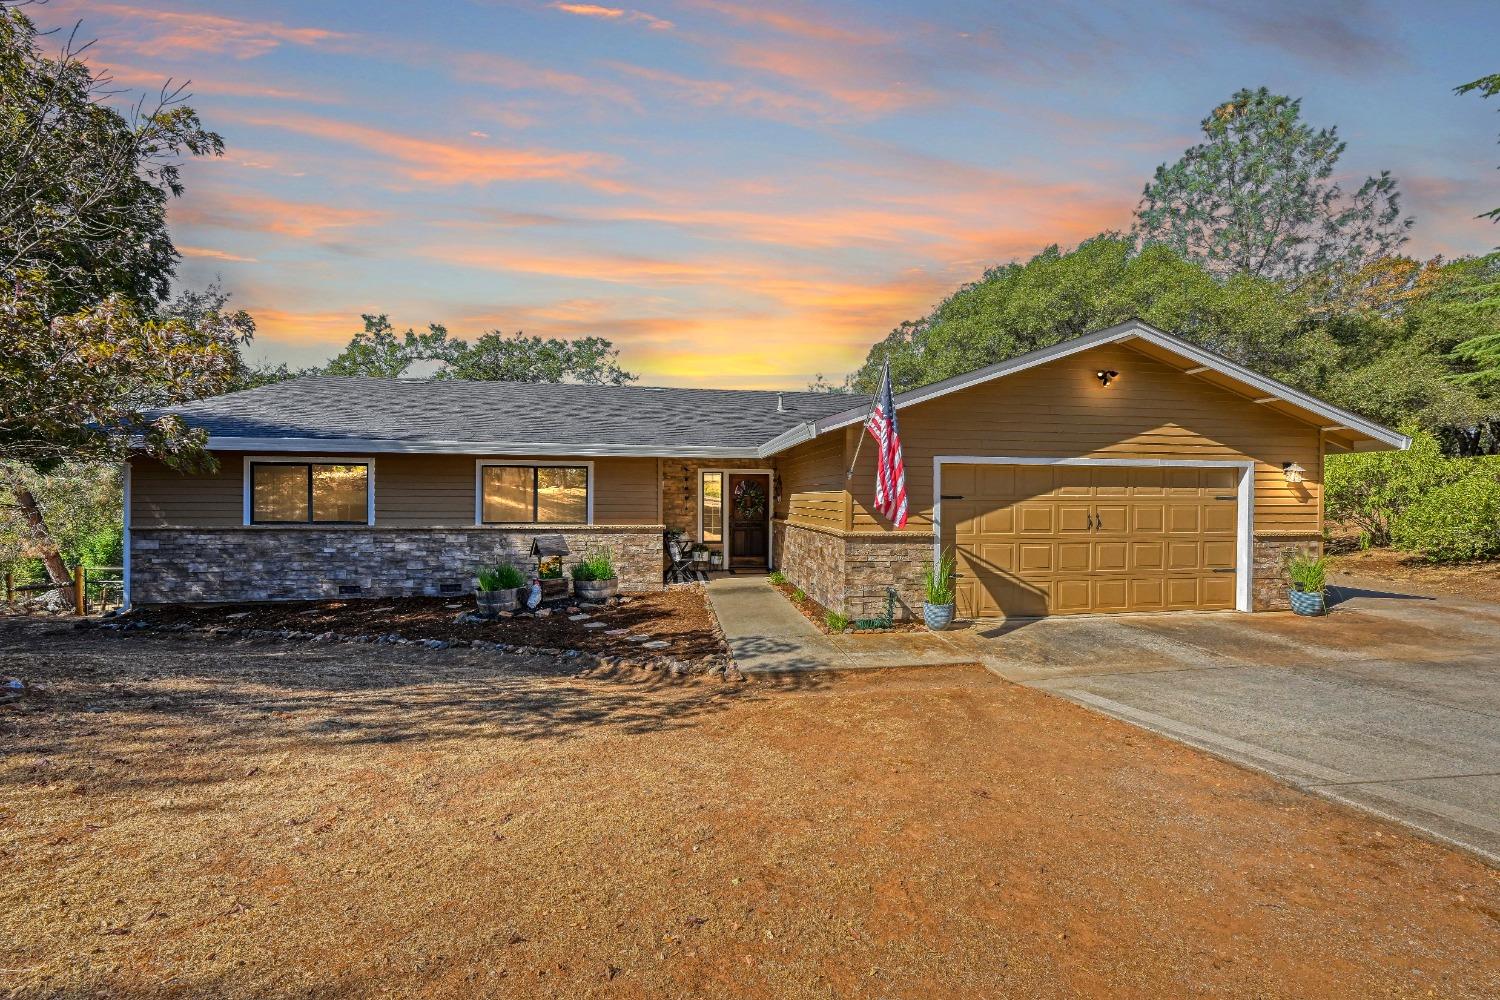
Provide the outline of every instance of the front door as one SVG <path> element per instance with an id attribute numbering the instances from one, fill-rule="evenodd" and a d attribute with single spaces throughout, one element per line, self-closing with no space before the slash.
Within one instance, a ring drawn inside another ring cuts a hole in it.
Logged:
<path id="1" fill-rule="evenodd" d="M 769 539 L 769 475 L 730 475 L 725 500 L 729 525 L 729 551 L 731 568 L 766 568 Z"/>

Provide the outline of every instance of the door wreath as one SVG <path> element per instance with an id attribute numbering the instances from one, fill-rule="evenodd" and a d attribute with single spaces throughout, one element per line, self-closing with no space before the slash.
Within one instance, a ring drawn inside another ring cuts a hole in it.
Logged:
<path id="1" fill-rule="evenodd" d="M 741 480 L 734 488 L 734 506 L 736 518 L 742 521 L 758 520 L 764 516 L 766 505 L 765 491 L 762 485 L 752 480 Z"/>

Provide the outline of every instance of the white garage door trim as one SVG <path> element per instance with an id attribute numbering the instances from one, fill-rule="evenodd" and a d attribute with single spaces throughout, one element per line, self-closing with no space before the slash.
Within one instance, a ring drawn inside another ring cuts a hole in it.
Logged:
<path id="1" fill-rule="evenodd" d="M 941 455 L 934 458 L 933 500 L 933 559 L 940 559 L 942 546 L 941 508 L 942 490 L 942 465 L 948 464 L 1113 466 L 1118 467 L 1229 468 L 1240 470 L 1237 495 L 1236 578 L 1236 610 L 1246 612 L 1252 611 L 1253 539 L 1254 461 L 1145 459 L 1121 458 L 947 456 Z"/>

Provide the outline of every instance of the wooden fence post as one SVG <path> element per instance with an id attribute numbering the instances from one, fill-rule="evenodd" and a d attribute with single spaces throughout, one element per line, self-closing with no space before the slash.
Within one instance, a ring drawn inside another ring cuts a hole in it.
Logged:
<path id="1" fill-rule="evenodd" d="M 5 601 L 8 608 L 13 606 L 14 587 L 13 572 L 7 571 L 4 575 L 4 581 Z"/>
<path id="2" fill-rule="evenodd" d="M 75 613 L 78 617 L 86 616 L 85 569 L 81 563 L 75 567 L 74 581 Z"/>

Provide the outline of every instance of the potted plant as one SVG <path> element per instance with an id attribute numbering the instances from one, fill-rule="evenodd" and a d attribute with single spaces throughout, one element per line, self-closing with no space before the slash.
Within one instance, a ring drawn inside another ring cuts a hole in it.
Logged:
<path id="1" fill-rule="evenodd" d="M 929 629 L 935 631 L 944 630 L 953 622 L 956 610 L 954 582 L 954 556 L 944 551 L 924 572 L 924 588 L 923 619 Z"/>
<path id="2" fill-rule="evenodd" d="M 618 594 L 619 582 L 609 549 L 595 547 L 588 550 L 581 561 L 571 568 L 576 596 L 584 600 L 597 602 L 606 600 Z"/>
<path id="3" fill-rule="evenodd" d="M 1299 615 L 1310 616 L 1320 616 L 1327 613 L 1325 593 L 1326 585 L 1326 558 L 1298 554 L 1291 558 L 1287 565 L 1287 574 L 1291 585 L 1289 594 L 1292 610 Z"/>
<path id="4" fill-rule="evenodd" d="M 518 589 L 526 583 L 521 572 L 514 565 L 504 564 L 493 569 L 478 571 L 476 578 L 476 603 L 481 613 L 493 617 L 501 611 L 514 610 L 518 601 Z"/>

